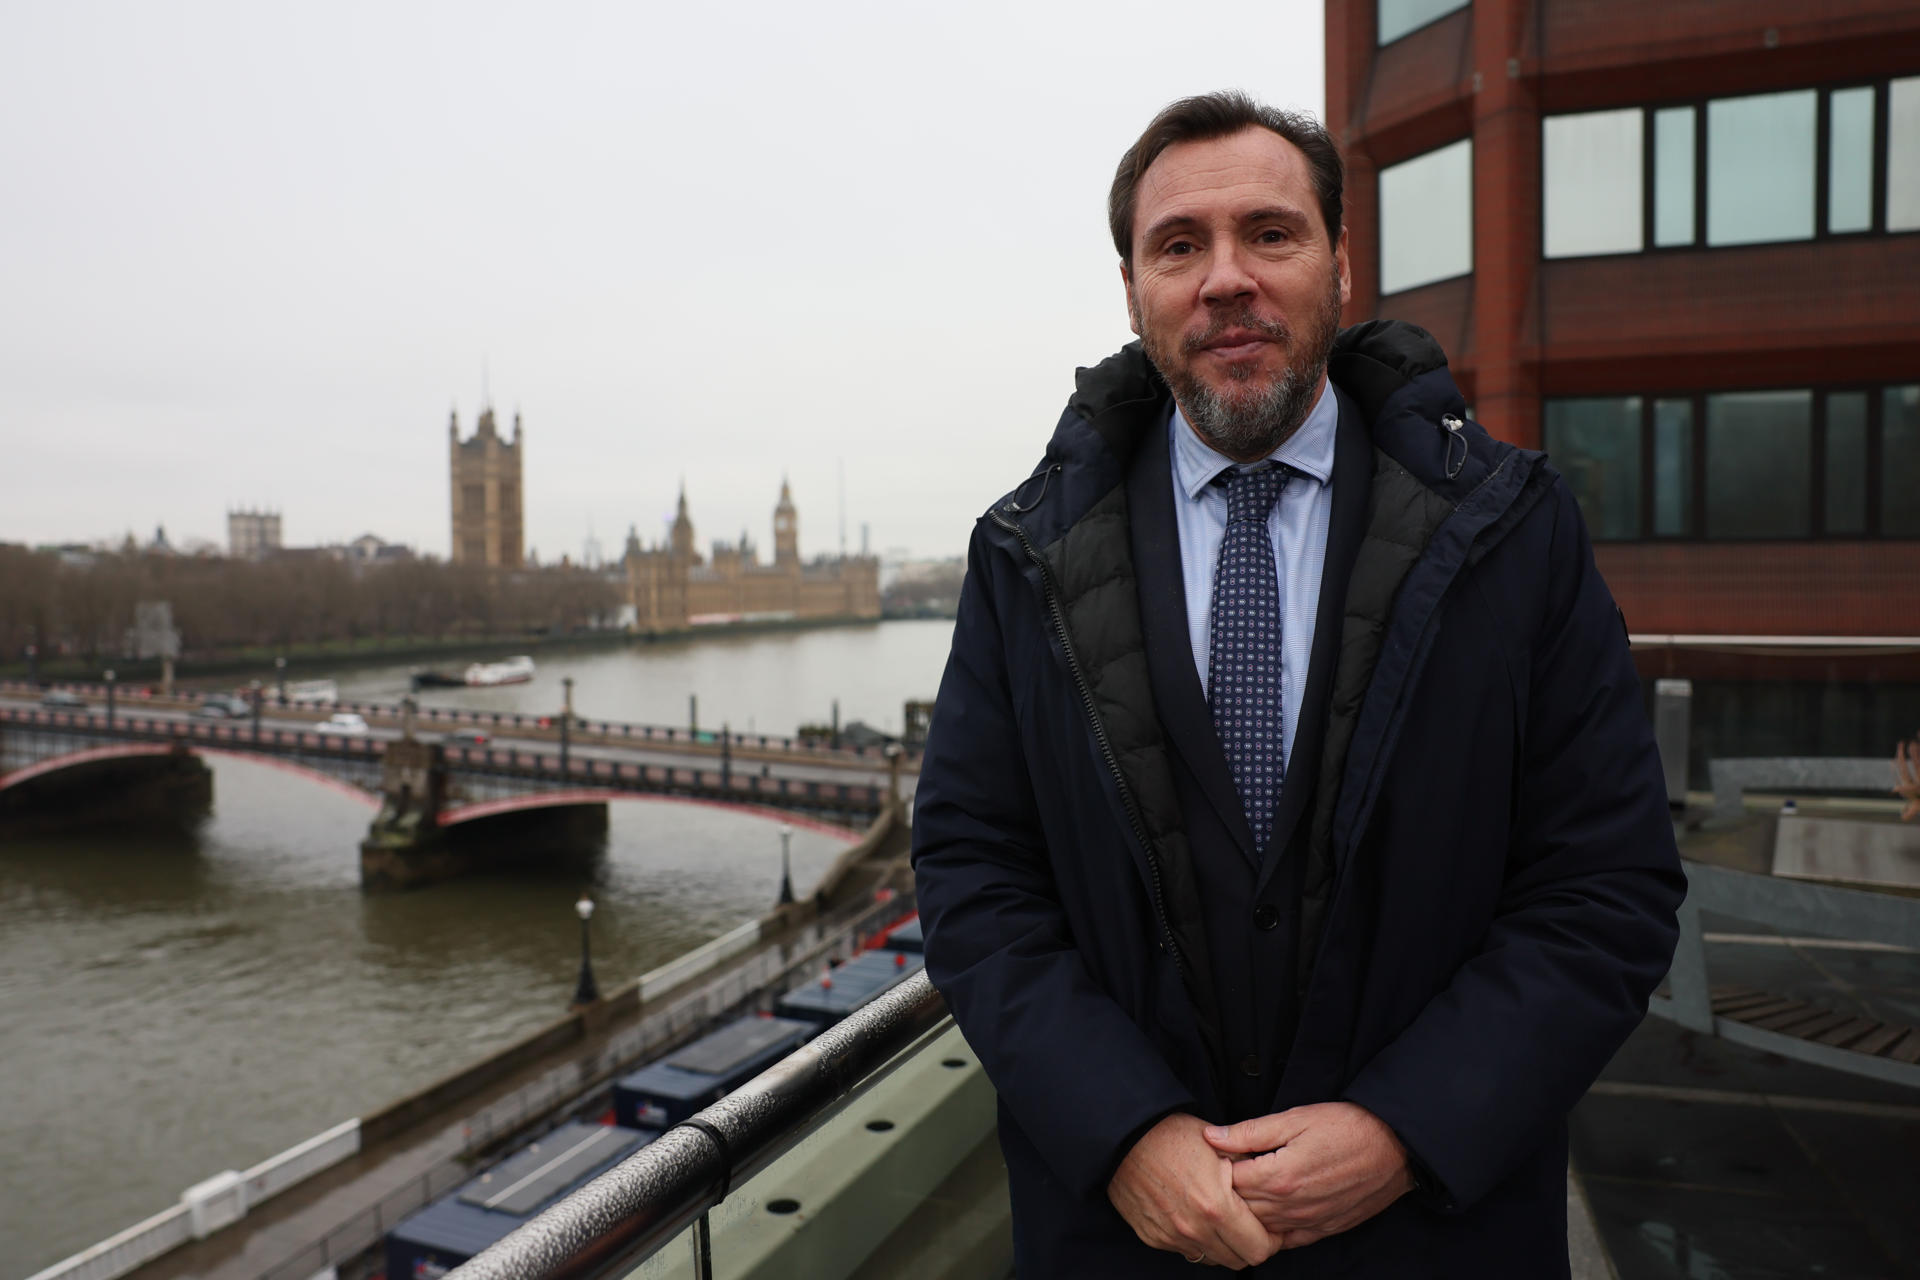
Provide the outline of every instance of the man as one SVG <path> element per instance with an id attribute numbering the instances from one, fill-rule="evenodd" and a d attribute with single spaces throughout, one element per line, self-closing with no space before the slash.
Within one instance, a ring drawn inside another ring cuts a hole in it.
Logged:
<path id="1" fill-rule="evenodd" d="M 1526 1278 L 1565 1275 L 1565 1115 L 1640 1018 L 1673 950 L 1681 879 L 1658 765 L 1618 612 L 1597 573 L 1573 497 L 1542 457 L 1496 441 L 1470 422 L 1433 339 L 1411 326 L 1371 322 L 1335 335 L 1349 282 L 1339 153 L 1314 122 L 1226 94 L 1183 100 L 1163 112 L 1119 164 L 1109 210 L 1135 343 L 1080 378 L 1039 467 L 979 521 L 919 786 L 913 839 L 929 971 L 996 1085 L 1022 1277 L 1179 1275 L 1204 1264 L 1280 1276 Z"/>

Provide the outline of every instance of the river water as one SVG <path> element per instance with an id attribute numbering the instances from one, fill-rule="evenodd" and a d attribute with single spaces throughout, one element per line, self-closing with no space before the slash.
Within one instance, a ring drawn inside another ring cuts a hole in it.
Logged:
<path id="1" fill-rule="evenodd" d="M 474 876 L 402 895 L 362 895 L 356 850 L 372 810 L 336 791 L 264 765 L 215 757 L 214 812 L 190 835 L 121 832 L 8 842 L 0 857 L 0 1280 L 22 1277 L 175 1202 L 183 1188 L 224 1169 L 241 1169 L 347 1118 L 369 1112 L 557 1017 L 571 996 L 579 965 L 578 874 L 513 871 Z M 783 734 L 832 712 L 898 731 L 905 699 L 933 696 L 952 631 L 950 622 L 898 622 L 859 627 L 721 637 L 543 658 L 534 683 L 502 689 L 430 691 L 424 701 L 489 710 L 550 711 L 559 707 L 561 677 L 573 676 L 576 710 L 592 718 L 685 724 L 688 694 L 698 695 L 700 725 Z M 764 819 L 666 800 L 613 803 L 605 857 L 592 874 L 594 970 L 607 990 L 770 907 L 780 878 L 777 824 Z M 798 828 L 792 842 L 795 887 L 804 894 L 843 845 L 831 835 Z M 343 698 L 396 698 L 406 690 L 406 667 L 337 672 Z"/>

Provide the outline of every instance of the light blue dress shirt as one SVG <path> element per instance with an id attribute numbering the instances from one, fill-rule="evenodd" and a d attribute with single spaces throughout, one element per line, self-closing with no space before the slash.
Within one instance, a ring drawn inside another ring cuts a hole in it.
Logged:
<path id="1" fill-rule="evenodd" d="M 1283 763 L 1290 758 L 1308 673 L 1331 511 L 1331 490 L 1338 417 L 1337 399 L 1328 384 L 1302 426 L 1269 457 L 1294 469 L 1269 518 L 1282 618 L 1282 717 Z M 1227 500 L 1223 489 L 1210 483 L 1221 472 L 1239 465 L 1202 442 L 1176 405 L 1169 424 L 1172 478 L 1190 641 L 1203 693 L 1208 689 L 1212 587 L 1227 520 Z"/>

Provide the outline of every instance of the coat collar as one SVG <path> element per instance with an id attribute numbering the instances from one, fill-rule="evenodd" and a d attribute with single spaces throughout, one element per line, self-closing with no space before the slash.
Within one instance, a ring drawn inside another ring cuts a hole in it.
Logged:
<path id="1" fill-rule="evenodd" d="M 1329 379 L 1348 395 L 1375 448 L 1405 469 L 1412 478 L 1451 506 L 1459 506 L 1519 450 L 1466 421 L 1464 401 L 1447 370 L 1444 352 L 1424 329 L 1400 321 L 1369 321 L 1343 330 L 1336 339 L 1329 363 Z M 996 508 L 1018 519 L 1039 545 L 1048 545 L 1123 480 L 1148 431 L 1163 430 L 1172 408 L 1172 393 L 1136 340 L 1094 367 L 1076 370 L 1076 386 L 1039 465 L 1026 482 L 996 502 Z"/>

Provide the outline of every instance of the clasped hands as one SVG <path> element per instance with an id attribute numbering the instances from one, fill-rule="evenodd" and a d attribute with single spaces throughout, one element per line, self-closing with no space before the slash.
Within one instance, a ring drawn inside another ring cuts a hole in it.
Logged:
<path id="1" fill-rule="evenodd" d="M 1405 1150 L 1388 1125 L 1355 1103 L 1333 1102 L 1303 1106 L 1221 1128 L 1180 1112 L 1165 1117 L 1141 1137 L 1122 1162 L 1107 1188 L 1110 1200 L 1145 1244 L 1235 1271 L 1256 1265 L 1282 1249 L 1296 1248 L 1349 1229 L 1380 1212 L 1414 1185 Z"/>

